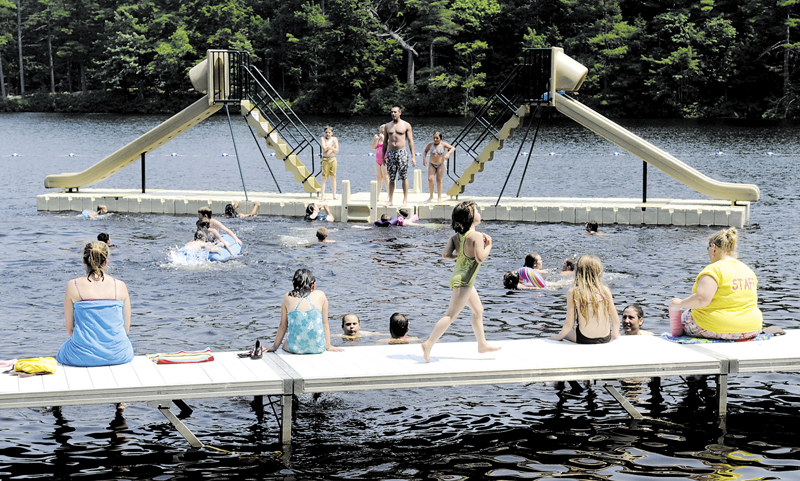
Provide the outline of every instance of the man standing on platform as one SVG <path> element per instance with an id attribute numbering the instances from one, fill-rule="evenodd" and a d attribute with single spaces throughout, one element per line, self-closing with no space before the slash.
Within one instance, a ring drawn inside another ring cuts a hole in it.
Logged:
<path id="1" fill-rule="evenodd" d="M 416 167 L 412 128 L 409 123 L 401 119 L 402 112 L 400 107 L 396 105 L 391 109 L 392 122 L 385 124 L 384 151 L 384 158 L 390 179 L 389 186 L 389 198 L 385 206 L 392 206 L 395 187 L 395 177 L 398 176 L 402 183 L 404 197 L 402 207 L 407 206 L 409 185 L 407 177 L 408 169 L 408 156 L 410 152 L 412 165 Z M 408 143 L 408 152 L 405 148 Z"/>

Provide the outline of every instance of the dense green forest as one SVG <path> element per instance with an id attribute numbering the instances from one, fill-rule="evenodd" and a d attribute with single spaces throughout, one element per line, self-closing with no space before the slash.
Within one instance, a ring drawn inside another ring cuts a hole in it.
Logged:
<path id="1" fill-rule="evenodd" d="M 0 82 L 4 99 L 0 110 L 157 111 L 173 112 L 199 95 L 192 91 L 186 72 L 203 58 L 207 49 L 231 49 L 249 51 L 252 61 L 299 112 L 354 115 L 384 113 L 396 102 L 414 115 L 469 115 L 504 80 L 527 47 L 563 47 L 566 53 L 589 68 L 589 75 L 581 91 L 581 101 L 609 116 L 703 118 L 727 117 L 794 118 L 800 116 L 797 33 L 799 0 L 197 0 L 15 0 L 0 0 Z"/>

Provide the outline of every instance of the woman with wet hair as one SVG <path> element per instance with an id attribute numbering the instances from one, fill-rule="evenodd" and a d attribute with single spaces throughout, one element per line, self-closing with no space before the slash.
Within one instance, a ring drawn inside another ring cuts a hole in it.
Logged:
<path id="1" fill-rule="evenodd" d="M 682 310 L 681 323 L 684 335 L 704 338 L 730 340 L 740 340 L 753 338 L 761 332 L 763 325 L 762 313 L 758 307 L 757 278 L 753 271 L 746 265 L 737 259 L 738 232 L 735 226 L 712 234 L 708 239 L 707 254 L 711 264 L 705 267 L 698 275 L 692 290 L 693 294 L 685 299 L 673 298 L 668 305 L 671 311 Z M 681 335 L 673 331 L 673 335 Z"/>
<path id="2" fill-rule="evenodd" d="M 293 276 L 293 290 L 285 294 L 281 307 L 281 319 L 273 346 L 267 349 L 268 352 L 276 351 L 283 342 L 283 349 L 289 352 L 299 354 L 318 354 L 327 351 L 343 352 L 343 348 L 332 346 L 328 318 L 328 300 L 323 291 L 315 290 L 316 281 L 312 273 L 307 269 L 298 269 Z"/>
<path id="3" fill-rule="evenodd" d="M 129 362 L 134 358 L 133 348 L 128 336 L 130 327 L 131 309 L 129 294 L 125 283 L 108 275 L 106 271 L 109 254 L 108 244 L 96 240 L 86 245 L 83 252 L 83 261 L 88 275 L 70 280 L 66 287 L 64 306 L 66 330 L 70 338 L 60 348 L 56 358 L 61 364 L 75 366 L 100 366 L 121 364 Z"/>

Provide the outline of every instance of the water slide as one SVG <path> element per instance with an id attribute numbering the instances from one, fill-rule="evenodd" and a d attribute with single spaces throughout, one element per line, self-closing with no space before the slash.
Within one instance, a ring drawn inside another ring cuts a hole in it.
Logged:
<path id="1" fill-rule="evenodd" d="M 66 173 L 46 176 L 44 183 L 46 188 L 59 188 L 63 189 L 76 188 L 95 184 L 110 177 L 139 159 L 142 153 L 147 153 L 152 151 L 174 138 L 213 114 L 221 108 L 222 104 L 213 105 L 208 101 L 210 96 L 206 95 L 188 107 L 130 143 L 83 171 L 76 173 Z"/>
<path id="2" fill-rule="evenodd" d="M 698 192 L 713 198 L 732 201 L 757 201 L 761 195 L 757 185 L 733 183 L 717 181 L 708 177 L 674 157 L 578 102 L 569 98 L 557 92 L 554 97 L 556 107 L 558 111 L 596 133 L 645 161 Z"/>

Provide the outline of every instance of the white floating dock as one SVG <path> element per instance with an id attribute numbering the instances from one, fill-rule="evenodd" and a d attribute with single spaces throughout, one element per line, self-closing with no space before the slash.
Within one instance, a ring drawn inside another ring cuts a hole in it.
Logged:
<path id="1" fill-rule="evenodd" d="M 642 417 L 607 381 L 629 378 L 699 375 L 715 375 L 718 386 L 718 412 L 724 420 L 727 402 L 727 375 L 741 372 L 800 371 L 800 330 L 794 330 L 765 341 L 685 345 L 673 343 L 656 336 L 625 336 L 609 344 L 579 345 L 542 338 L 491 342 L 503 348 L 497 352 L 479 354 L 475 342 L 436 343 L 429 363 L 424 363 L 420 344 L 359 346 L 346 348 L 344 352 L 327 352 L 317 355 L 300 355 L 268 353 L 258 360 L 238 358 L 234 352 L 214 352 L 215 362 L 179 365 L 157 365 L 143 356 L 138 356 L 130 363 L 117 366 L 84 368 L 59 365 L 56 374 L 23 378 L 0 373 L 0 408 L 17 408 L 147 401 L 149 406 L 158 408 L 193 446 L 203 445 L 169 409 L 172 401 L 186 409 L 183 399 L 276 395 L 281 399 L 281 441 L 287 445 L 291 440 L 292 394 L 390 389 L 400 389 L 554 381 L 598 380 L 633 417 Z"/>
<path id="2" fill-rule="evenodd" d="M 416 170 L 414 186 L 409 193 L 409 210 L 423 220 L 450 223 L 452 208 L 460 201 L 471 200 L 480 205 L 482 219 L 519 222 L 583 224 L 593 220 L 602 225 L 620 224 L 626 225 L 721 226 L 744 227 L 750 220 L 750 203 L 708 199 L 650 199 L 644 204 L 641 199 L 619 198 L 570 198 L 504 197 L 496 207 L 497 197 L 463 196 L 438 203 L 425 203 L 429 195 L 420 191 L 421 173 Z M 259 214 L 295 217 L 303 217 L 308 202 L 318 202 L 317 195 L 304 193 L 284 193 L 248 192 L 247 202 L 242 191 L 187 191 L 151 189 L 144 193 L 134 189 L 115 190 L 86 188 L 76 192 L 54 192 L 37 195 L 37 211 L 69 211 L 80 212 L 86 209 L 95 210 L 98 204 L 105 204 L 112 213 L 148 213 L 172 215 L 196 215 L 198 208 L 208 206 L 217 215 L 221 216 L 227 203 L 240 202 L 239 212 L 250 212 L 254 201 L 260 201 Z M 393 217 L 402 201 L 402 189 L 395 190 L 394 206 L 386 207 L 376 201 L 376 182 L 372 181 L 371 192 L 350 193 L 350 181 L 343 180 L 338 201 L 326 200 L 336 220 L 344 222 L 373 222 L 385 213 Z"/>

